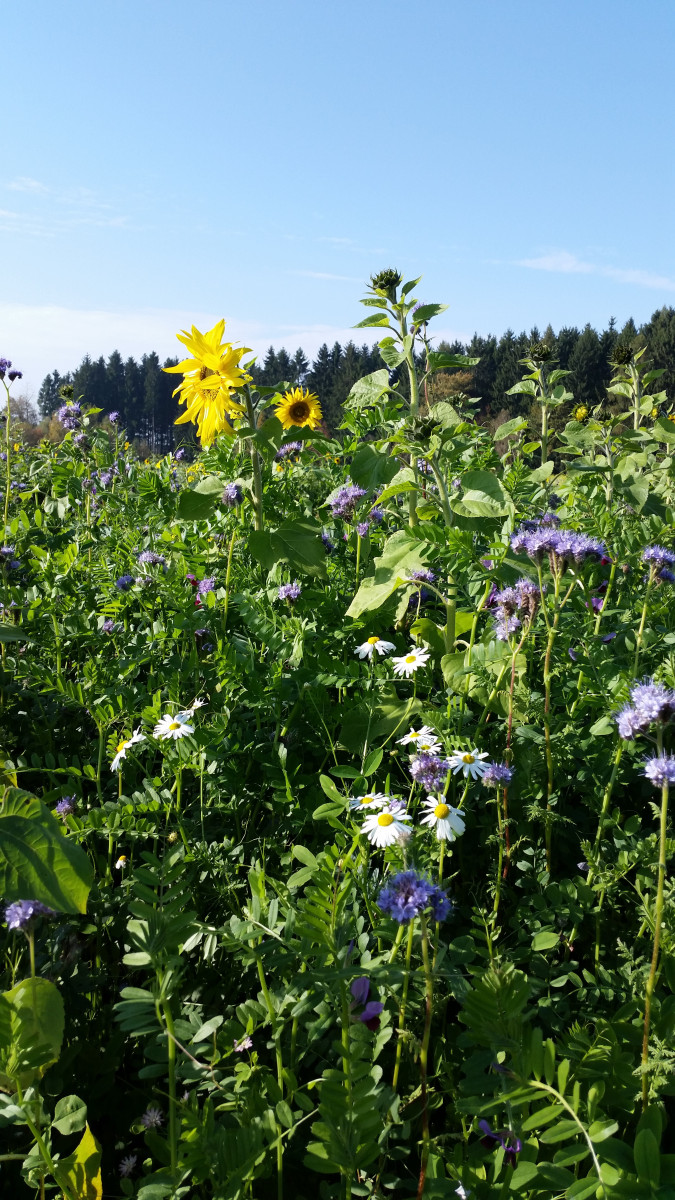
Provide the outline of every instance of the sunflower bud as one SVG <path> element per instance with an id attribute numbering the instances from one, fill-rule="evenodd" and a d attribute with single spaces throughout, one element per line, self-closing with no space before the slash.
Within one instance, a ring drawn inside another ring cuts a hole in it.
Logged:
<path id="1" fill-rule="evenodd" d="M 633 357 L 633 351 L 630 343 L 624 343 L 622 344 L 617 344 L 613 353 L 613 363 L 616 365 L 627 365 Z"/>
<path id="2" fill-rule="evenodd" d="M 377 291 L 382 291 L 386 293 L 388 299 L 393 303 L 396 301 L 396 292 L 397 288 L 402 282 L 403 276 L 395 269 L 386 269 L 372 276 L 370 281 L 373 289 Z"/>
<path id="3" fill-rule="evenodd" d="M 65 400 L 72 399 L 74 393 L 74 389 L 73 385 L 67 384 L 62 384 L 59 389 L 59 396 Z"/>
<path id="4" fill-rule="evenodd" d="M 532 344 L 529 348 L 528 354 L 534 363 L 543 363 L 550 360 L 553 352 L 550 346 L 545 341 L 539 341 Z"/>
<path id="5" fill-rule="evenodd" d="M 441 428 L 440 422 L 431 417 L 414 417 L 408 422 L 407 429 L 408 434 L 412 440 L 423 442 L 427 441 Z"/>

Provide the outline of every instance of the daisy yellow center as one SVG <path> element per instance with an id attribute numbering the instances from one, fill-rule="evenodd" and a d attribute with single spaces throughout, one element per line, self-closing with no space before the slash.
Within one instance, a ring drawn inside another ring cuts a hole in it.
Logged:
<path id="1" fill-rule="evenodd" d="M 367 644 L 370 645 L 375 645 L 380 641 L 379 637 L 375 636 L 374 636 L 367 638 Z"/>
<path id="2" fill-rule="evenodd" d="M 117 753 L 119 753 L 127 746 L 128 742 L 127 740 L 124 740 L 120 741 L 117 747 Z"/>
<path id="3" fill-rule="evenodd" d="M 366 806 L 374 801 L 374 795 L 366 795 L 361 800 L 361 804 Z"/>
<path id="4" fill-rule="evenodd" d="M 170 723 L 168 728 L 172 731 L 180 728 L 182 723 L 175 721 L 171 723 Z"/>
<path id="5" fill-rule="evenodd" d="M 381 826 L 386 827 L 392 824 L 394 820 L 393 814 L 385 812 L 378 816 L 377 823 Z"/>
<path id="6" fill-rule="evenodd" d="M 437 819 L 441 820 L 447 817 L 449 810 L 449 806 L 444 803 L 439 803 L 434 810 L 434 815 Z"/>
<path id="7" fill-rule="evenodd" d="M 311 410 L 308 404 L 305 400 L 298 400 L 290 406 L 288 412 L 294 423 L 300 425 L 304 423 L 310 415 Z"/>
<path id="8" fill-rule="evenodd" d="M 462 756 L 462 761 L 467 764 L 473 764 L 475 760 L 474 756 L 470 754 L 466 754 Z"/>
<path id="9" fill-rule="evenodd" d="M 411 732 L 409 736 L 411 741 L 412 740 L 417 739 L 421 736 L 419 732 Z"/>
<path id="10" fill-rule="evenodd" d="M 420 749 L 424 751 L 428 750 L 430 747 L 430 743 L 426 742 L 421 742 L 420 745 Z"/>
<path id="11" fill-rule="evenodd" d="M 406 664 L 407 663 L 413 663 L 417 660 L 415 655 L 407 655 L 405 659 Z"/>

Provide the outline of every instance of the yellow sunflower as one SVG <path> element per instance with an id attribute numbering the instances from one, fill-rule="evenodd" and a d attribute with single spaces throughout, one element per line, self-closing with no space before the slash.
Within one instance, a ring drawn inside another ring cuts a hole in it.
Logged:
<path id="1" fill-rule="evenodd" d="M 588 416 L 588 408 L 584 405 L 580 405 L 573 410 L 573 417 L 576 421 L 580 423 L 584 421 Z"/>
<path id="2" fill-rule="evenodd" d="M 176 423 L 197 422 L 198 434 L 203 444 L 208 446 L 219 432 L 232 432 L 228 417 L 240 416 L 246 409 L 231 394 L 250 380 L 250 376 L 238 365 L 242 356 L 251 351 L 245 347 L 235 349 L 230 343 L 221 342 L 226 322 L 222 319 L 212 329 L 203 335 L 193 324 L 190 335 L 186 330 L 176 336 L 194 356 L 171 367 L 163 368 L 168 373 L 181 373 L 185 377 L 173 394 L 179 394 L 179 403 L 187 403 L 186 412 L 177 419 Z"/>
<path id="3" fill-rule="evenodd" d="M 286 430 L 294 426 L 308 426 L 313 430 L 320 425 L 322 418 L 322 410 L 317 396 L 301 388 L 296 388 L 285 393 L 276 406 L 275 414 L 282 424 L 283 429 Z"/>

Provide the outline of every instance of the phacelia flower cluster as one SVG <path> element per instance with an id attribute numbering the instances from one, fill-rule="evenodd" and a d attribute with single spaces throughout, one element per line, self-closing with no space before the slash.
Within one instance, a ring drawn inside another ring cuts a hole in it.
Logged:
<path id="1" fill-rule="evenodd" d="M 296 581 L 281 585 L 278 590 L 278 598 L 281 600 L 285 600 L 290 603 L 294 603 L 300 597 L 302 589 L 300 584 Z"/>
<path id="2" fill-rule="evenodd" d="M 660 788 L 666 785 L 675 784 L 675 756 L 666 753 L 648 759 L 644 764 L 644 775 L 655 787 Z"/>
<path id="3" fill-rule="evenodd" d="M 302 451 L 303 446 L 301 441 L 290 441 L 280 446 L 279 450 L 275 453 L 275 459 L 278 461 L 282 461 L 287 458 L 299 453 Z"/>
<path id="4" fill-rule="evenodd" d="M 524 624 L 528 627 L 535 614 L 541 599 L 539 588 L 530 580 L 522 578 L 513 585 L 495 593 L 492 600 L 496 608 L 495 623 L 497 640 L 507 641 L 510 635 L 516 632 Z"/>
<path id="5" fill-rule="evenodd" d="M 77 402 L 72 402 L 64 405 L 59 408 L 57 414 L 58 419 L 65 430 L 73 432 L 79 429 L 81 420 L 81 405 Z"/>
<path id="6" fill-rule="evenodd" d="M 10 930 L 18 930 L 22 932 L 30 932 L 41 917 L 49 918 L 57 916 L 55 911 L 37 900 L 20 900 L 7 905 L 5 909 L 5 919 Z"/>
<path id="7" fill-rule="evenodd" d="M 559 518 L 552 513 L 547 513 L 536 521 L 524 521 L 510 538 L 511 547 L 516 554 L 525 553 L 534 562 L 540 564 L 547 554 L 553 572 L 562 574 L 569 565 L 579 567 L 590 561 L 599 561 L 609 558 L 604 543 L 585 534 L 559 528 Z"/>
<path id="8" fill-rule="evenodd" d="M 333 517 L 342 519 L 350 522 L 360 501 L 367 494 L 365 490 L 355 485 L 343 485 L 336 494 L 331 502 L 331 509 Z"/>
<path id="9" fill-rule="evenodd" d="M 409 770 L 413 780 L 429 792 L 435 792 L 443 789 L 450 769 L 450 762 L 437 755 L 426 753 L 422 753 L 411 759 Z"/>
<path id="10" fill-rule="evenodd" d="M 450 912 L 451 906 L 446 893 L 436 885 L 415 870 L 411 869 L 397 874 L 381 891 L 377 899 L 380 910 L 400 923 L 413 919 L 430 910 L 434 921 L 444 921 Z"/>
<path id="11" fill-rule="evenodd" d="M 650 581 L 675 582 L 675 574 L 671 569 L 675 564 L 675 554 L 659 544 L 644 548 L 642 560 L 650 566 Z"/>
<path id="12" fill-rule="evenodd" d="M 138 563 L 144 565 L 157 565 L 166 566 L 166 559 L 163 555 L 151 550 L 145 550 L 138 554 Z"/>
<path id="13" fill-rule="evenodd" d="M 629 695 L 629 702 L 620 709 L 615 715 L 620 737 L 626 740 L 633 740 L 638 734 L 645 733 L 653 723 L 665 724 L 675 714 L 675 693 L 661 684 L 648 679 L 633 686 Z"/>
<path id="14" fill-rule="evenodd" d="M 232 481 L 226 485 L 222 497 L 222 503 L 228 507 L 234 508 L 242 503 L 243 499 L 243 493 L 241 487 Z"/>
<path id="15" fill-rule="evenodd" d="M 513 769 L 503 763 L 490 762 L 485 768 L 482 774 L 481 781 L 483 786 L 496 788 L 507 786 L 511 781 L 513 777 Z"/>

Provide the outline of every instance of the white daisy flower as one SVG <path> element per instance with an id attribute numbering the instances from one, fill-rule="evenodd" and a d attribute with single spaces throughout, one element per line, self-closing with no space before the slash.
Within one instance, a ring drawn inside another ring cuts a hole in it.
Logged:
<path id="1" fill-rule="evenodd" d="M 355 652 L 362 660 L 365 658 L 372 659 L 374 651 L 377 651 L 378 655 L 382 656 L 394 650 L 396 645 L 376 636 L 371 636 L 362 644 L 358 647 Z"/>
<path id="2" fill-rule="evenodd" d="M 115 869 L 122 870 L 127 866 L 128 861 L 126 855 L 121 855 L 118 859 L 115 864 Z"/>
<path id="3" fill-rule="evenodd" d="M 420 666 L 424 666 L 427 662 L 430 656 L 430 652 L 416 647 L 411 647 L 410 651 L 406 655 L 399 657 L 394 657 L 391 661 L 394 667 L 394 672 L 396 675 L 410 677 Z"/>
<path id="4" fill-rule="evenodd" d="M 460 810 L 452 807 L 447 804 L 442 796 L 428 797 L 423 806 L 427 811 L 425 816 L 421 818 L 421 823 L 435 828 L 437 840 L 447 840 L 452 842 L 464 832 L 465 822 Z"/>
<path id="5" fill-rule="evenodd" d="M 411 819 L 399 802 L 393 801 L 378 813 L 374 812 L 367 816 L 361 828 L 362 832 L 367 835 L 369 841 L 376 847 L 383 848 L 407 837 L 411 833 L 404 823 Z"/>
<path id="6" fill-rule="evenodd" d="M 449 757 L 449 764 L 454 774 L 462 773 L 464 777 L 481 778 L 489 764 L 482 761 L 488 757 L 487 752 L 480 752 L 475 748 L 470 751 L 457 750 Z"/>
<path id="7" fill-rule="evenodd" d="M 146 737 L 140 732 L 140 728 L 135 730 L 130 738 L 120 741 L 117 746 L 115 755 L 111 763 L 111 770 L 116 771 L 120 769 L 121 761 L 126 758 L 127 749 L 131 746 L 146 740 Z"/>
<path id="8" fill-rule="evenodd" d="M 424 753 L 434 754 L 441 749 L 441 744 L 435 732 L 429 727 L 425 725 L 418 731 L 412 729 L 403 737 L 397 740 L 399 744 L 412 746 L 412 750 L 415 754 Z"/>
<path id="9" fill-rule="evenodd" d="M 175 740 L 193 733 L 195 728 L 188 723 L 189 713 L 185 712 L 181 712 L 173 716 L 167 713 L 155 726 L 153 732 L 155 737 L 161 740 L 171 739 Z"/>
<path id="10" fill-rule="evenodd" d="M 382 793 L 372 793 L 350 800 L 349 805 L 350 809 L 360 809 L 364 808 L 374 809 L 378 809 L 389 804 L 392 798 L 386 794 Z"/>
<path id="11" fill-rule="evenodd" d="M 194 715 L 195 711 L 204 706 L 206 702 L 196 698 L 189 707 L 183 710 L 178 714 L 178 718 L 188 718 Z"/>

